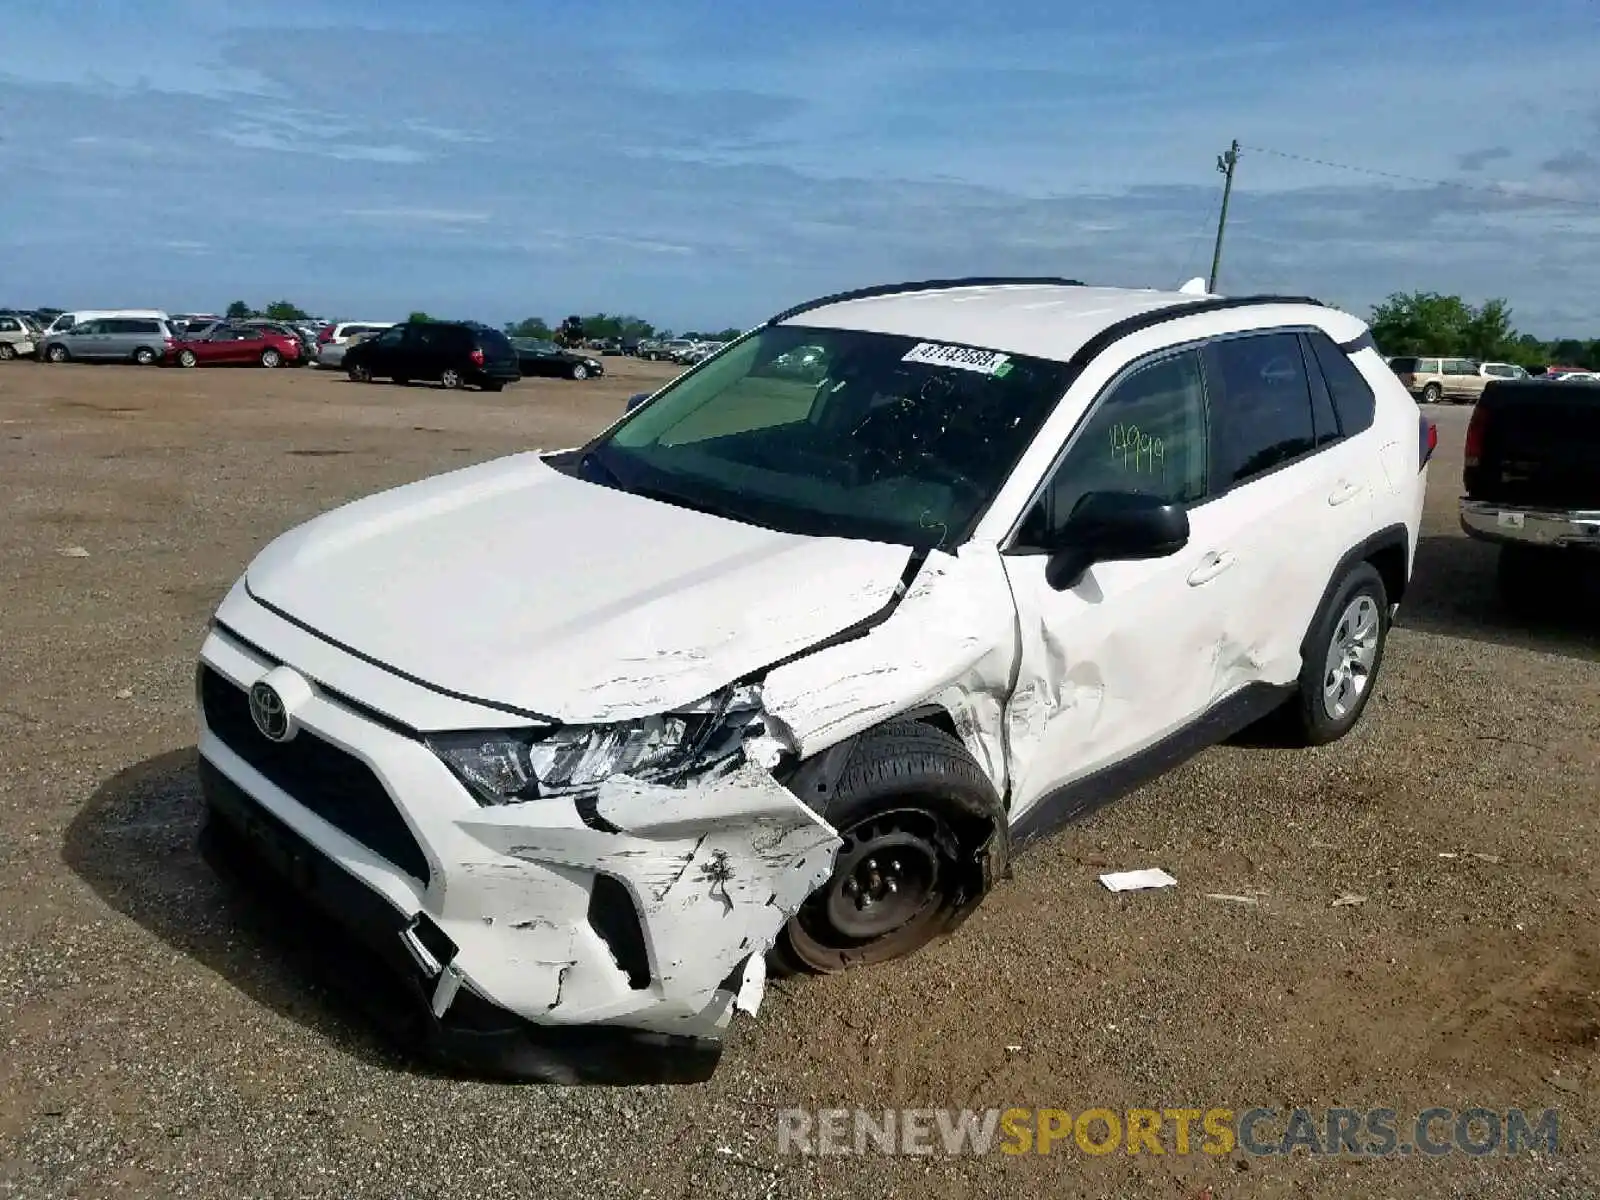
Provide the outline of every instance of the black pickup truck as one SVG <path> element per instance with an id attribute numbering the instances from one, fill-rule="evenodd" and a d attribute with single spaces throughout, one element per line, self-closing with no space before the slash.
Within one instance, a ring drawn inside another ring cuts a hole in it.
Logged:
<path id="1" fill-rule="evenodd" d="M 1586 572 L 1600 567 L 1600 383 L 1534 380 L 1489 382 L 1471 417 L 1466 437 L 1461 523 L 1466 534 L 1501 546 L 1498 579 L 1502 599 L 1516 609 L 1544 602 L 1549 588 L 1562 586 L 1563 568 L 1575 567 Z"/>

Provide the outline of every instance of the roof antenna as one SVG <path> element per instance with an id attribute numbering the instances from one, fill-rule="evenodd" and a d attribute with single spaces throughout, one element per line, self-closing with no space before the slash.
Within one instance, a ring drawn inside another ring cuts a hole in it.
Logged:
<path id="1" fill-rule="evenodd" d="M 1178 289 L 1180 294 L 1195 296 L 1205 296 L 1209 294 L 1207 288 L 1207 280 L 1203 277 L 1195 277 L 1186 282 Z"/>

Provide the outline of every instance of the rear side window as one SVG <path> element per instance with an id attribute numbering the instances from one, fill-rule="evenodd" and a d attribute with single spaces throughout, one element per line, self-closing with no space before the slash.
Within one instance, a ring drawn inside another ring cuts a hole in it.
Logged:
<path id="1" fill-rule="evenodd" d="M 152 334 L 157 334 L 161 332 L 160 324 L 154 320 L 137 319 L 126 322 L 128 328 L 126 332 Z"/>
<path id="2" fill-rule="evenodd" d="M 1304 336 L 1312 349 L 1336 411 L 1341 432 L 1344 437 L 1355 436 L 1370 428 L 1374 422 L 1376 399 L 1371 387 L 1347 355 L 1326 334 L 1314 332 Z"/>
<path id="3" fill-rule="evenodd" d="M 486 358 L 498 360 L 514 358 L 516 355 L 513 346 L 503 333 L 493 330 L 483 330 L 478 333 L 478 345 L 484 352 Z"/>
<path id="4" fill-rule="evenodd" d="M 1390 360 L 1389 366 L 1396 374 L 1414 373 L 1419 370 L 1419 360 L 1414 357 L 1397 357 Z"/>
<path id="5" fill-rule="evenodd" d="M 1297 334 L 1279 333 L 1230 338 L 1212 343 L 1205 351 L 1207 385 L 1218 437 L 1218 463 L 1223 481 L 1228 485 L 1246 482 L 1314 449 L 1317 444 L 1309 382 Z"/>

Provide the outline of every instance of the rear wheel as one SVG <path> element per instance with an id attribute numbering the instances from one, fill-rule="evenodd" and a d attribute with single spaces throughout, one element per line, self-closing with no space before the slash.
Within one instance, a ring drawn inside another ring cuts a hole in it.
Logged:
<path id="1" fill-rule="evenodd" d="M 52 363 L 64 363 L 68 361 L 70 356 L 65 346 L 58 344 L 52 344 L 46 350 L 46 360 Z"/>
<path id="2" fill-rule="evenodd" d="M 1421 395 L 1422 401 L 1426 403 L 1439 403 L 1443 395 L 1441 386 L 1436 383 L 1430 383 L 1423 388 Z"/>
<path id="3" fill-rule="evenodd" d="M 463 378 L 461 372 L 453 368 L 446 368 L 441 375 L 441 385 L 447 389 L 457 389 L 463 386 Z"/>
<path id="4" fill-rule="evenodd" d="M 1563 578 L 1563 569 L 1570 564 L 1563 550 L 1508 543 L 1500 548 L 1496 573 L 1496 589 L 1501 604 L 1513 615 L 1524 617 L 1546 614 L 1558 608 L 1560 600 L 1578 590 L 1577 581 Z"/>
<path id="5" fill-rule="evenodd" d="M 362 383 L 371 383 L 373 378 L 369 369 L 364 364 L 356 364 L 347 369 L 348 378 L 353 382 Z"/>
<path id="6" fill-rule="evenodd" d="M 268 347 L 261 352 L 260 359 L 261 366 L 268 369 L 278 367 L 282 361 L 282 356 L 276 348 Z"/>
<path id="7" fill-rule="evenodd" d="M 139 347 L 134 353 L 133 358 L 135 363 L 142 366 L 148 366 L 153 364 L 157 361 L 157 356 L 153 350 L 147 347 Z"/>
<path id="8" fill-rule="evenodd" d="M 865 734 L 857 742 L 823 815 L 839 832 L 843 843 L 828 882 L 811 895 L 784 927 L 774 948 L 775 965 L 782 971 L 823 974 L 909 955 L 957 926 L 987 892 L 988 875 L 976 862 L 1001 810 L 992 785 L 959 740 L 925 723 L 902 719 Z"/>
<path id="9" fill-rule="evenodd" d="M 1342 738 L 1356 725 L 1370 699 L 1381 664 L 1390 620 L 1389 602 L 1381 575 L 1373 565 L 1363 561 L 1352 568 L 1341 582 L 1306 641 L 1298 695 L 1284 710 L 1285 726 L 1293 744 L 1304 746 L 1324 745 Z"/>
<path id="10" fill-rule="evenodd" d="M 197 356 L 192 350 L 185 349 L 180 351 L 177 357 L 178 365 L 185 368 L 193 368 L 197 366 L 198 361 Z"/>
<path id="11" fill-rule="evenodd" d="M 8 361 L 15 357 L 16 353 L 14 346 L 8 342 L 0 342 L 0 361 Z"/>

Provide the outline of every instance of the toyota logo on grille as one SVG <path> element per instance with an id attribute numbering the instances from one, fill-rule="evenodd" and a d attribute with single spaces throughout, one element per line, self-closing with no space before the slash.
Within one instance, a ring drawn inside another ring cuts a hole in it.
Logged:
<path id="1" fill-rule="evenodd" d="M 251 689 L 249 695 L 249 706 L 252 719 L 262 735 L 272 742 L 286 742 L 292 735 L 292 727 L 286 706 L 281 696 L 272 686 L 264 682 L 257 682 Z"/>

